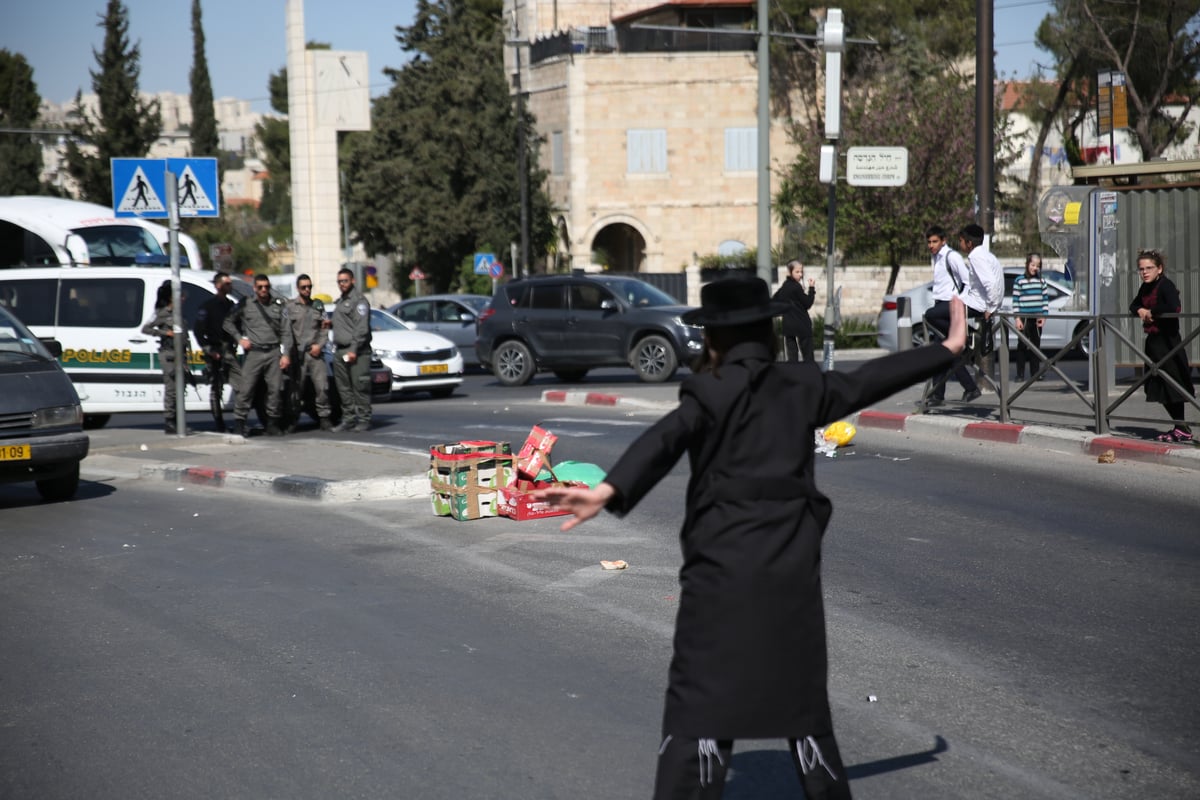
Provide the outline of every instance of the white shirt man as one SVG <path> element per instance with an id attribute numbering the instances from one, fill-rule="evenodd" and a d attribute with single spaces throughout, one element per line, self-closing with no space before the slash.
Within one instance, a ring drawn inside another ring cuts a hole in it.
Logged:
<path id="1" fill-rule="evenodd" d="M 1004 292 L 1003 270 L 997 258 L 983 245 L 984 233 L 979 225 L 967 225 L 959 236 L 960 248 L 968 253 L 969 275 L 962 298 L 966 306 L 987 318 L 1001 309 Z"/>

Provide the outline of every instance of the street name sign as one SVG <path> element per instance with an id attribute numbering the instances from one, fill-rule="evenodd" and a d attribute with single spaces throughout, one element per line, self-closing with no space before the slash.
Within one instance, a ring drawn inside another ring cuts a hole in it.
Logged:
<path id="1" fill-rule="evenodd" d="M 907 183 L 908 151 L 903 147 L 852 147 L 847 150 L 846 180 L 850 186 L 883 187 L 901 186 Z"/>

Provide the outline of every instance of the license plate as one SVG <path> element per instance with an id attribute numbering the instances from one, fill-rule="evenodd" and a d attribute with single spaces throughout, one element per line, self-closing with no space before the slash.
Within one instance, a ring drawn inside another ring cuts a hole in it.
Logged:
<path id="1" fill-rule="evenodd" d="M 448 364 L 431 364 L 429 365 L 422 365 L 419 369 L 419 374 L 423 375 L 430 374 L 441 374 L 448 373 Z"/>
<path id="2" fill-rule="evenodd" d="M 0 445 L 0 461 L 8 461 L 31 460 L 31 449 L 29 444 L 19 444 L 17 445 Z"/>

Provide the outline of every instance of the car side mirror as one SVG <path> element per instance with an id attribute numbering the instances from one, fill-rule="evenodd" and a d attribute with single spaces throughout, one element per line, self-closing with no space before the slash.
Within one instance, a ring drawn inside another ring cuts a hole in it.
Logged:
<path id="1" fill-rule="evenodd" d="M 463 323 L 469 323 L 474 324 L 477 318 L 476 315 L 470 312 L 464 312 L 466 311 L 460 313 L 459 320 Z"/>
<path id="2" fill-rule="evenodd" d="M 39 337 L 39 340 L 56 359 L 61 359 L 63 348 L 61 343 L 56 339 L 51 337 L 43 338 Z"/>

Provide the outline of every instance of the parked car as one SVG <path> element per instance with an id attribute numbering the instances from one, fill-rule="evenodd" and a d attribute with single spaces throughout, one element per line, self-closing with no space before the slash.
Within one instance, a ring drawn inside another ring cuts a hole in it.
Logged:
<path id="1" fill-rule="evenodd" d="M 476 349 L 479 360 L 505 386 L 525 385 L 538 370 L 549 370 L 564 381 L 580 381 L 592 367 L 631 366 L 645 383 L 668 381 L 681 363 L 688 363 L 702 351 L 703 329 L 682 323 L 681 315 L 690 309 L 650 284 L 629 277 L 584 275 L 543 275 L 512 281 L 499 287 L 491 305 L 480 316 Z"/>
<path id="2" fill-rule="evenodd" d="M 464 362 L 460 350 L 447 338 L 431 333 L 410 329 L 398 318 L 380 309 L 371 309 L 370 316 L 373 354 L 392 372 L 391 392 L 396 393 L 428 392 L 435 397 L 448 397 L 463 380 Z"/>
<path id="3" fill-rule="evenodd" d="M 1056 312 L 1069 312 L 1075 309 L 1075 289 L 1073 281 L 1066 273 L 1046 269 L 1042 275 L 1047 284 L 1050 312 L 1042 330 L 1042 349 L 1046 351 L 1059 350 L 1071 341 L 1076 331 L 1087 325 L 1084 320 L 1054 317 Z M 877 341 L 879 347 L 895 352 L 898 344 L 897 323 L 901 298 L 907 298 L 912 324 L 911 334 L 914 347 L 924 343 L 924 329 L 921 323 L 924 313 L 933 305 L 932 280 L 905 292 L 884 297 L 877 324 Z M 1012 313 L 1012 284 L 1024 271 L 1023 267 L 1004 267 L 1005 291 L 1002 313 Z M 1015 334 L 1009 331 L 1009 347 L 1015 349 L 1017 342 Z"/>
<path id="4" fill-rule="evenodd" d="M 48 347 L 4 307 L 0 305 L 0 483 L 33 481 L 40 495 L 46 500 L 57 501 L 71 499 L 78 489 L 81 461 L 89 451 L 89 438 L 83 431 L 83 412 L 75 387 L 58 362 L 62 345 L 51 339 Z"/>
<path id="5" fill-rule="evenodd" d="M 456 345 L 467 365 L 475 366 L 479 364 L 474 345 L 476 337 L 476 325 L 478 317 L 492 300 L 489 296 L 473 294 L 439 294 L 410 299 L 390 306 L 387 311 L 405 323 L 410 329 L 432 333 L 448 339 Z"/>

